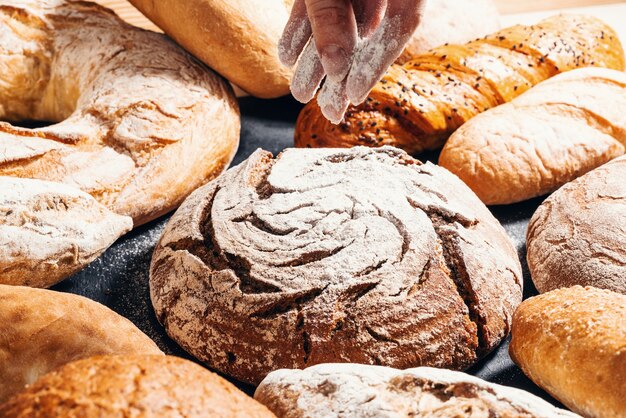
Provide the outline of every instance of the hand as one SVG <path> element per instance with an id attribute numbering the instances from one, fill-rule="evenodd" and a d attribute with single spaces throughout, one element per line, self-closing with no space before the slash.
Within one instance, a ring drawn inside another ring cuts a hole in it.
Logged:
<path id="1" fill-rule="evenodd" d="M 371 90 L 401 53 L 420 21 L 424 0 L 295 0 L 291 15 L 279 44 L 279 56 L 284 65 L 293 66 L 298 62 L 291 85 L 292 93 L 297 100 L 306 103 L 312 99 L 326 76 L 325 82 L 318 97 L 318 102 L 325 117 L 335 123 L 340 122 L 350 102 L 357 105 L 363 102 Z"/>

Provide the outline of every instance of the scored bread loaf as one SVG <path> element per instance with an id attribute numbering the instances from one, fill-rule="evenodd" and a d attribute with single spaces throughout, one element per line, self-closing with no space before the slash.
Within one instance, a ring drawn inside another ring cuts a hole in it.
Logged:
<path id="1" fill-rule="evenodd" d="M 273 98 L 288 94 L 291 71 L 279 62 L 277 44 L 288 18 L 293 0 L 189 0 L 185 1 L 169 0 L 129 0 L 136 7 L 166 33 L 211 68 L 251 95 L 263 98 Z"/>
<path id="2" fill-rule="evenodd" d="M 554 407 L 545 401 L 521 390 L 493 384 L 464 373 L 426 367 L 402 370 L 384 367 L 353 364 L 322 364 L 302 370 L 280 370 L 270 373 L 257 388 L 254 397 L 281 418 L 298 418 L 313 417 L 336 418 L 380 417 L 389 418 L 412 417 L 477 417 L 553 418 L 562 417 L 577 417 L 577 415 Z"/>
<path id="3" fill-rule="evenodd" d="M 576 286 L 552 291 L 529 299 L 522 303 L 514 315 L 510 353 L 513 360 L 533 381 L 568 407 L 586 417 L 626 417 L 626 296 L 611 291 L 588 287 Z"/>
<path id="4" fill-rule="evenodd" d="M 247 396 L 226 380 L 192 362 L 171 356 L 141 355 L 111 355 L 92 357 L 67 364 L 56 370 L 43 376 L 25 390 L 15 395 L 0 406 L 0 416 L 4 418 L 110 417 L 139 417 L 232 418 L 273 418 L 273 414 L 262 405 Z"/>
<path id="5" fill-rule="evenodd" d="M 77 295 L 24 287 L 0 285 L 0 383 L 0 402 L 23 388 L 25 384 L 30 384 L 42 375 L 68 362 L 96 355 L 113 354 L 162 354 L 154 342 L 129 321 L 99 303 Z"/>
<path id="6" fill-rule="evenodd" d="M 132 217 L 137 226 L 173 210 L 192 191 L 218 175 L 231 162 L 239 143 L 240 120 L 237 102 L 231 88 L 216 74 L 206 68 L 165 36 L 136 28 L 125 23 L 109 10 L 91 2 L 62 0 L 0 0 L 0 104 L 0 119 L 15 122 L 34 120 L 53 123 L 36 129 L 0 123 L 0 175 L 61 182 L 81 189 L 116 213 Z"/>
<path id="7" fill-rule="evenodd" d="M 67 185 L 36 180 L 0 176 L 0 284 L 21 285 L 36 287 L 49 287 L 78 271 L 96 258 L 117 239 L 132 228 L 132 218 L 114 214 L 88 194 Z"/>
<path id="8" fill-rule="evenodd" d="M 597 18 L 579 15 L 559 15 L 548 18 L 533 26 L 515 26 L 463 45 L 449 45 L 436 48 L 425 54 L 417 56 L 402 66 L 394 65 L 374 88 L 362 105 L 349 107 L 340 125 L 334 125 L 325 119 L 315 101 L 308 104 L 301 112 L 296 125 L 295 144 L 299 147 L 349 147 L 357 145 L 377 146 L 394 145 L 411 153 L 440 148 L 451 133 L 474 116 L 491 108 L 511 100 L 538 83 L 559 73 L 580 67 L 595 66 L 624 70 L 624 53 L 615 31 Z"/>
<path id="9" fill-rule="evenodd" d="M 172 217 L 155 249 L 150 270 L 151 299 L 158 319 L 183 348 L 213 368 L 245 382 L 258 383 L 273 369 L 300 368 L 324 362 L 355 362 L 404 368 L 422 365 L 465 369 L 492 350 L 508 333 L 512 312 L 522 299 L 522 275 L 517 254 L 503 228 L 480 201 L 459 179 L 438 166 L 421 163 L 391 146 L 378 149 L 357 147 L 348 150 L 314 149 L 288 149 L 276 157 L 260 150 L 213 182 L 193 193 Z"/>
<path id="10" fill-rule="evenodd" d="M 509 204 L 552 192 L 564 184 L 624 153 L 626 146 L 626 77 L 624 72 L 600 68 L 584 68 L 561 74 L 541 83 L 509 103 L 497 107 L 477 116 L 462 126 L 449 138 L 440 155 L 439 164 L 458 176 L 487 204 Z"/>
<path id="11" fill-rule="evenodd" d="M 577 285 L 592 286 L 626 294 L 626 156 L 622 156 L 590 172 L 576 180 L 567 184 L 546 199 L 530 220 L 527 235 L 527 259 L 532 279 L 537 289 L 541 292 Z M 614 110 L 623 113 L 623 108 Z"/>

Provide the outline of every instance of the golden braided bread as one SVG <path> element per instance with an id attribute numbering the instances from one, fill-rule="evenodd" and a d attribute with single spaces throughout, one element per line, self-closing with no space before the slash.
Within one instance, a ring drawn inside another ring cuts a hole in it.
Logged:
<path id="1" fill-rule="evenodd" d="M 595 66 L 624 70 L 624 53 L 616 32 L 597 18 L 579 15 L 557 15 L 532 26 L 517 25 L 464 45 L 446 45 L 416 57 L 402 66 L 393 65 L 362 105 L 350 107 L 340 125 L 332 124 L 324 118 L 316 102 L 309 103 L 300 114 L 296 127 L 295 142 L 298 147 L 349 147 L 359 145 L 374 146 L 393 145 L 412 153 L 440 148 L 450 134 L 471 118 L 484 111 L 511 100 L 538 83 L 560 73 L 580 67 Z"/>

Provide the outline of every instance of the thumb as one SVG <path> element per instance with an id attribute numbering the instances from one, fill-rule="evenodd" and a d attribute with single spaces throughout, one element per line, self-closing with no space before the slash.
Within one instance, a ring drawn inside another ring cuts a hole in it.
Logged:
<path id="1" fill-rule="evenodd" d="M 306 0 L 306 7 L 317 49 L 324 69 L 329 79 L 337 81 L 342 80 L 347 74 L 350 68 L 353 53 L 357 40 L 357 26 L 351 0 Z"/>

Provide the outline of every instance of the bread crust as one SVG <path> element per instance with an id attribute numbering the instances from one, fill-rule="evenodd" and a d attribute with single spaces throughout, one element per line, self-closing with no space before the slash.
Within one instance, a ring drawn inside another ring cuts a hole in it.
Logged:
<path id="1" fill-rule="evenodd" d="M 220 77 L 208 70 L 164 36 L 129 26 L 110 11 L 93 3 L 58 0 L 2 0 L 0 4 L 0 23 L 5 28 L 0 37 L 1 64 L 5 69 L 0 87 L 0 118 L 9 121 L 40 120 L 59 123 L 38 129 L 28 129 L 0 123 L 0 175 L 43 179 L 72 185 L 90 194 L 114 212 L 132 217 L 137 226 L 172 210 L 193 190 L 218 175 L 230 162 L 238 146 L 240 124 L 237 104 L 232 90 Z"/>
<path id="2" fill-rule="evenodd" d="M 622 156 L 567 184 L 549 197 L 538 209 L 530 220 L 527 236 L 527 259 L 533 282 L 538 290 L 543 293 L 551 290 L 578 285 L 608 289 L 626 295 L 626 157 Z M 623 112 L 623 107 L 615 110 Z"/>
<path id="3" fill-rule="evenodd" d="M 166 33 L 211 68 L 251 95 L 262 98 L 273 98 L 288 94 L 291 71 L 279 62 L 277 44 L 288 18 L 291 2 L 280 0 L 190 0 L 183 2 L 175 0 L 131 0 L 131 3 Z"/>
<path id="4" fill-rule="evenodd" d="M 215 417 L 268 418 L 275 417 L 264 406 L 250 398 L 224 379 L 189 361 L 169 356 L 141 355 L 112 355 L 87 358 L 70 363 L 38 379 L 35 383 L 0 406 L 0 416 L 7 418 L 105 417 L 120 417 L 139 416 L 147 418 L 175 417 L 198 418 Z"/>
<path id="5" fill-rule="evenodd" d="M 286 418 L 323 417 L 355 418 L 360 417 L 479 417 L 540 418 L 577 417 L 577 415 L 554 407 L 542 399 L 521 390 L 493 384 L 463 373 L 426 367 L 400 370 L 377 366 L 350 364 L 322 364 L 302 370 L 280 370 L 270 373 L 257 388 L 254 397 L 267 406 L 278 416 Z"/>
<path id="6" fill-rule="evenodd" d="M 410 153 L 439 149 L 451 133 L 476 115 L 511 100 L 538 83 L 562 72 L 591 65 L 624 71 L 624 53 L 616 32 L 600 20 L 590 16 L 574 15 L 559 15 L 548 18 L 533 26 L 514 26 L 467 44 L 442 46 L 414 58 L 402 66 L 393 65 L 362 105 L 349 107 L 342 122 L 336 125 L 326 120 L 316 102 L 309 103 L 300 113 L 296 126 L 295 141 L 296 147 L 351 147 L 357 145 L 374 147 L 392 145 L 403 149 Z"/>
<path id="7" fill-rule="evenodd" d="M 64 184 L 0 176 L 0 284 L 21 285 L 36 287 L 49 287 L 80 270 L 100 255 L 117 239 L 132 228 L 132 218 L 114 214 L 87 194 Z"/>
<path id="8" fill-rule="evenodd" d="M 501 226 L 463 183 L 443 169 L 414 160 L 401 151 L 389 147 L 376 150 L 361 147 L 348 150 L 287 150 L 275 159 L 268 152 L 256 151 L 248 160 L 190 196 L 172 218 L 155 250 L 150 271 L 151 298 L 158 318 L 174 341 L 211 367 L 245 382 L 259 383 L 268 372 L 280 368 L 300 368 L 324 362 L 352 362 L 406 367 L 425 365 L 464 369 L 491 350 L 507 335 L 512 312 L 521 300 L 521 271 L 516 252 Z"/>
<path id="9" fill-rule="evenodd" d="M 514 315 L 510 353 L 512 358 L 533 381 L 568 407 L 586 417 L 626 417 L 626 335 L 626 296 L 611 291 L 588 287 L 575 286 L 570 288 L 558 289 L 524 301 Z"/>
<path id="10" fill-rule="evenodd" d="M 0 381 L 0 402 L 24 388 L 24 385 L 32 383 L 41 376 L 60 366 L 72 361 L 97 355 L 112 354 L 162 354 L 155 343 L 138 329 L 129 321 L 102 305 L 86 298 L 71 294 L 17 286 L 0 285 Z"/>
<path id="11" fill-rule="evenodd" d="M 626 149 L 626 116 L 623 111 L 626 106 L 626 73 L 602 68 L 583 68 L 561 74 L 541 83 L 512 101 L 477 116 L 459 128 L 446 143 L 439 158 L 439 163 L 458 176 L 477 194 L 485 204 L 510 204 L 552 192 L 572 180 L 624 153 Z"/>

